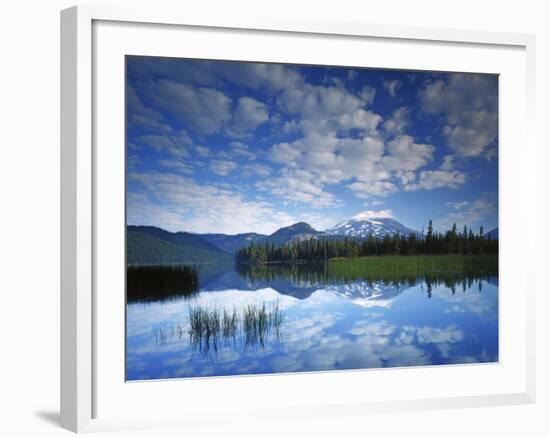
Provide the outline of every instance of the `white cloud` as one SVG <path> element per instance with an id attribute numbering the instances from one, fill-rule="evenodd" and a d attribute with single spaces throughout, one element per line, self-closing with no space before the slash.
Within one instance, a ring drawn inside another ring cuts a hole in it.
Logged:
<path id="1" fill-rule="evenodd" d="M 398 187 L 393 183 L 389 181 L 375 181 L 371 182 L 355 182 L 346 186 L 354 192 L 357 197 L 365 199 L 371 196 L 386 196 L 391 193 L 397 191 Z"/>
<path id="2" fill-rule="evenodd" d="M 358 75 L 357 71 L 355 70 L 348 70 L 347 73 L 347 80 L 354 80 Z"/>
<path id="3" fill-rule="evenodd" d="M 347 132 L 353 129 L 359 129 L 367 131 L 374 131 L 382 121 L 382 117 L 379 115 L 372 112 L 360 108 L 350 113 L 345 113 L 336 119 L 337 125 L 340 130 Z"/>
<path id="4" fill-rule="evenodd" d="M 358 220 L 365 220 L 375 218 L 394 218 L 392 211 L 393 210 L 387 209 L 383 210 L 370 210 L 364 211 L 354 216 L 353 215 L 353 219 Z"/>
<path id="5" fill-rule="evenodd" d="M 399 179 L 401 183 L 401 184 L 406 185 L 412 183 L 416 180 L 416 175 L 414 172 L 410 171 L 399 171 L 395 174 Z"/>
<path id="6" fill-rule="evenodd" d="M 294 148 L 291 144 L 287 143 L 280 143 L 272 146 L 272 147 L 269 153 L 269 157 L 273 162 L 278 163 L 285 164 L 289 164 L 299 157 L 301 153 L 300 151 Z"/>
<path id="7" fill-rule="evenodd" d="M 181 131 L 178 135 L 144 135 L 138 138 L 137 142 L 148 147 L 153 149 L 158 152 L 164 152 L 176 158 L 182 158 L 190 156 L 188 148 L 191 146 L 191 140 L 185 131 Z"/>
<path id="8" fill-rule="evenodd" d="M 301 129 L 299 124 L 298 123 L 295 119 L 292 119 L 283 123 L 282 129 L 286 134 L 290 134 L 298 132 Z"/>
<path id="9" fill-rule="evenodd" d="M 387 80 L 383 81 L 383 86 L 384 88 L 391 97 L 394 98 L 396 97 L 396 93 L 402 86 L 402 82 L 396 79 L 392 80 Z"/>
<path id="10" fill-rule="evenodd" d="M 421 106 L 427 114 L 443 115 L 445 123 L 442 131 L 447 141 L 449 148 L 459 156 L 478 156 L 483 153 L 488 146 L 498 138 L 498 82 L 495 77 L 488 75 L 462 74 L 451 74 L 448 80 L 439 79 L 428 83 L 420 93 Z"/>
<path id="11" fill-rule="evenodd" d="M 411 110 L 406 107 L 400 107 L 392 112 L 391 118 L 386 119 L 382 125 L 382 128 L 388 133 L 392 135 L 398 135 L 403 134 L 405 129 L 410 123 L 410 116 Z"/>
<path id="12" fill-rule="evenodd" d="M 182 121 L 189 124 L 198 134 L 203 135 L 212 134 L 217 132 L 231 120 L 231 99 L 218 90 L 211 88 L 194 86 L 180 83 L 165 79 L 161 79 L 148 85 L 146 91 L 151 101 L 159 108 L 169 112 Z"/>
<path id="13" fill-rule="evenodd" d="M 185 231 L 203 233 L 222 232 L 232 234 L 253 231 L 269 234 L 280 228 L 297 222 L 296 218 L 275 208 L 268 202 L 248 199 L 242 194 L 229 188 L 221 188 L 211 184 L 199 184 L 185 176 L 168 173 L 137 173 L 133 172 L 128 175 L 130 181 L 141 185 L 140 193 L 130 193 L 128 199 L 128 222 L 134 224 L 154 225 L 173 231 Z M 235 213 L 238 212 L 239 220 L 235 220 Z"/>
<path id="14" fill-rule="evenodd" d="M 447 205 L 451 207 L 455 210 L 460 210 L 468 206 L 471 203 L 468 201 L 462 201 L 458 202 L 446 202 L 446 206 Z"/>
<path id="15" fill-rule="evenodd" d="M 206 147 L 208 146 L 197 145 L 193 147 L 195 151 L 200 157 L 209 157 L 211 154 L 210 148 Z"/>
<path id="16" fill-rule="evenodd" d="M 414 171 L 424 166 L 433 159 L 435 148 L 428 144 L 416 143 L 412 137 L 403 134 L 409 120 L 409 109 L 403 107 L 394 111 L 392 119 L 383 123 L 382 116 L 364 108 L 365 100 L 372 101 L 375 92 L 367 86 L 361 98 L 352 94 L 342 85 L 320 86 L 299 82 L 292 88 L 283 90 L 278 99 L 278 104 L 282 109 L 293 117 L 292 126 L 299 126 L 303 136 L 291 142 L 283 142 L 272 145 L 268 155 L 272 161 L 283 165 L 289 169 L 303 169 L 316 175 L 322 186 L 347 182 L 348 186 L 358 197 L 385 196 L 399 189 L 394 178 L 401 178 L 402 184 L 412 182 L 415 178 Z M 394 138 L 386 145 L 379 130 L 380 126 Z M 401 84 L 397 81 L 391 85 L 391 90 L 397 90 Z M 348 136 L 353 129 L 354 137 Z"/>
<path id="17" fill-rule="evenodd" d="M 384 204 L 384 201 L 383 201 L 379 199 L 375 199 L 373 200 L 367 201 L 363 203 L 363 206 L 366 207 L 373 207 L 380 206 Z"/>
<path id="18" fill-rule="evenodd" d="M 454 222 L 460 229 L 464 226 L 473 227 L 487 223 L 488 219 L 496 212 L 497 207 L 496 203 L 483 199 L 478 199 L 472 202 L 468 201 L 462 201 L 447 203 L 447 204 L 452 210 L 445 216 L 434 221 L 434 226 L 438 229 L 445 230 L 451 228 Z"/>
<path id="19" fill-rule="evenodd" d="M 269 113 L 266 105 L 263 103 L 251 97 L 241 97 L 233 114 L 234 119 L 231 128 L 228 132 L 233 135 L 238 136 L 244 135 L 256 129 L 261 124 L 269 120 Z"/>
<path id="20" fill-rule="evenodd" d="M 149 131 L 161 133 L 168 133 L 172 132 L 171 126 L 166 122 L 162 113 L 156 111 L 151 108 L 144 105 L 142 101 L 132 86 L 128 84 L 126 88 L 126 97 L 128 116 L 128 122 L 130 126 L 142 130 L 144 129 Z"/>
<path id="21" fill-rule="evenodd" d="M 455 157 L 452 155 L 446 155 L 443 159 L 443 161 L 441 165 L 440 164 L 440 169 L 443 170 L 449 171 L 454 169 L 454 165 Z"/>
<path id="22" fill-rule="evenodd" d="M 232 154 L 237 156 L 246 158 L 248 160 L 252 161 L 256 160 L 256 155 L 250 151 L 249 147 L 245 144 L 241 142 L 231 142 L 230 145 Z"/>
<path id="23" fill-rule="evenodd" d="M 442 188 L 450 188 L 454 189 L 457 188 L 465 183 L 465 174 L 459 171 L 432 170 L 420 171 L 417 183 L 408 184 L 404 187 L 406 191 L 426 190 L 430 190 Z"/>
<path id="24" fill-rule="evenodd" d="M 432 160 L 433 154 L 435 150 L 434 146 L 427 144 L 417 144 L 411 136 L 406 135 L 402 135 L 388 142 L 388 154 L 383 158 L 386 169 L 390 170 L 407 171 L 415 170 L 425 165 Z"/>
<path id="25" fill-rule="evenodd" d="M 351 93 L 342 86 L 316 86 L 301 81 L 293 87 L 283 90 L 278 98 L 278 104 L 285 112 L 299 116 L 303 132 L 314 132 L 321 133 L 335 129 L 348 130 L 354 127 L 364 129 L 374 129 L 381 120 L 380 116 L 364 109 L 365 101 Z"/>
<path id="26" fill-rule="evenodd" d="M 194 172 L 194 168 L 191 164 L 175 159 L 161 159 L 157 161 L 159 165 L 172 169 L 184 174 L 190 174 Z"/>
<path id="27" fill-rule="evenodd" d="M 258 63 L 226 63 L 223 69 L 220 73 L 225 79 L 237 84 L 245 86 L 254 89 L 264 88 L 272 92 L 291 88 L 302 82 L 303 78 L 295 69 L 280 64 Z"/>
<path id="28" fill-rule="evenodd" d="M 454 326 L 450 326 L 445 328 L 436 328 L 427 326 L 421 327 L 407 327 L 402 328 L 406 331 L 412 331 L 416 334 L 418 342 L 422 344 L 433 343 L 454 343 L 462 341 L 464 336 L 462 331 Z"/>
<path id="29" fill-rule="evenodd" d="M 435 149 L 432 145 L 415 143 L 413 137 L 401 135 L 388 142 L 387 147 L 379 137 L 369 136 L 357 139 L 349 138 L 339 138 L 333 133 L 320 134 L 312 132 L 291 143 L 281 143 L 273 145 L 269 154 L 270 159 L 289 168 L 303 169 L 316 175 L 321 185 L 338 183 L 349 181 L 348 187 L 360 198 L 366 198 L 372 196 L 385 196 L 398 190 L 398 186 L 392 179 L 396 177 L 401 179 L 402 184 L 411 183 L 415 178 L 413 171 L 425 165 L 432 160 Z M 423 188 L 428 188 L 428 184 L 423 184 Z"/>
<path id="30" fill-rule="evenodd" d="M 209 169 L 216 174 L 221 176 L 225 176 L 229 175 L 232 171 L 236 169 L 238 165 L 235 162 L 226 160 L 212 160 L 209 164 Z"/>
<path id="31" fill-rule="evenodd" d="M 296 204 L 306 204 L 315 208 L 336 207 L 341 204 L 333 194 L 324 190 L 320 181 L 312 173 L 305 170 L 291 169 L 284 169 L 280 172 L 280 176 L 274 177 L 257 182 L 256 186 L 259 190 L 266 191 L 287 203 Z"/>
<path id="32" fill-rule="evenodd" d="M 372 104 L 374 101 L 376 94 L 376 89 L 372 87 L 368 86 L 364 86 L 361 91 L 360 93 L 360 97 L 364 100 L 364 102 L 368 104 Z"/>
<path id="33" fill-rule="evenodd" d="M 247 177 L 255 175 L 262 177 L 266 177 L 272 174 L 273 170 L 268 166 L 262 164 L 256 163 L 249 163 L 251 164 L 246 164 L 241 167 L 241 175 Z"/>

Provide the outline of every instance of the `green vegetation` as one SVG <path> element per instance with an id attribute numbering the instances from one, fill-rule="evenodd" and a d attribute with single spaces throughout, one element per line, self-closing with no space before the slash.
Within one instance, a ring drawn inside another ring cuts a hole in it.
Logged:
<path id="1" fill-rule="evenodd" d="M 277 303 L 268 308 L 265 302 L 261 305 L 255 304 L 249 304 L 240 311 L 235 308 L 231 311 L 225 310 L 221 312 L 216 308 L 199 305 L 189 307 L 189 333 L 191 345 L 197 350 L 204 354 L 208 353 L 212 349 L 217 350 L 223 342 L 231 341 L 235 342 L 237 337 L 242 335 L 245 347 L 252 347 L 259 344 L 263 349 L 266 340 L 272 331 L 279 338 L 280 330 L 284 320 L 284 314 Z M 175 333 L 181 332 L 181 328 L 174 330 Z"/>
<path id="2" fill-rule="evenodd" d="M 397 255 L 406 256 L 423 254 L 430 255 L 458 254 L 463 255 L 490 254 L 498 254 L 498 240 L 485 239 L 482 227 L 477 235 L 465 227 L 462 233 L 458 232 L 455 224 L 447 233 L 434 232 L 431 220 L 425 238 L 418 238 L 416 234 L 412 233 L 408 236 L 403 236 L 398 234 L 391 236 L 387 234 L 381 239 L 373 236 L 360 240 L 349 238 L 341 240 L 334 240 L 319 238 L 293 242 L 278 247 L 271 243 L 256 245 L 252 244 L 238 251 L 235 257 L 236 263 L 246 263 L 257 264 L 277 262 L 298 262 L 302 261 L 313 262 L 329 260 L 335 258 L 352 258 L 366 256 Z"/>
<path id="3" fill-rule="evenodd" d="M 462 277 L 472 274 L 480 277 L 498 274 L 498 256 L 493 254 L 479 254 L 477 255 L 423 255 L 403 257 L 399 256 L 362 257 L 351 259 L 338 259 L 330 260 L 328 264 L 328 275 L 345 281 L 351 279 L 375 280 L 382 279 L 390 280 L 404 278 L 435 277 Z"/>
<path id="4" fill-rule="evenodd" d="M 246 264 L 237 265 L 238 273 L 252 285 L 270 283 L 274 283 L 280 280 L 286 280 L 296 287 L 307 290 L 345 283 L 364 282 L 372 286 L 376 283 L 400 287 L 416 284 L 420 281 L 426 284 L 429 296 L 432 287 L 443 285 L 455 292 L 456 288 L 471 288 L 474 283 L 478 283 L 478 287 L 481 291 L 482 282 L 498 275 L 498 256 L 491 254 L 481 254 L 477 255 L 449 255 L 387 256 L 332 259 L 326 262 L 312 263 Z"/>
<path id="5" fill-rule="evenodd" d="M 199 288 L 198 273 L 194 267 L 183 265 L 177 266 L 129 266 L 127 269 L 127 302 L 144 301 L 152 301 L 178 298 L 191 296 L 197 293 Z"/>
<path id="6" fill-rule="evenodd" d="M 231 256 L 200 238 L 188 233 L 170 233 L 154 227 L 128 227 L 127 234 L 127 264 L 132 265 L 190 264 L 223 263 L 227 264 L 231 263 Z"/>

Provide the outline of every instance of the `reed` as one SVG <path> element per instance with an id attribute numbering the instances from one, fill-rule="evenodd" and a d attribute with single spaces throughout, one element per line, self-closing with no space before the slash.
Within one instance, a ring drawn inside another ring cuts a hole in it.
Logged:
<path id="1" fill-rule="evenodd" d="M 135 266 L 131 265 L 127 267 L 127 302 L 141 302 L 160 301 L 192 296 L 198 292 L 199 288 L 198 272 L 195 267 L 186 265 Z"/>
<path id="2" fill-rule="evenodd" d="M 280 308 L 278 302 L 270 307 L 264 302 L 260 304 L 248 304 L 240 311 L 235 308 L 221 312 L 216 308 L 203 305 L 189 305 L 189 331 L 190 343 L 198 350 L 206 354 L 212 349 L 217 350 L 222 342 L 234 341 L 242 335 L 246 347 L 258 345 L 263 347 L 268 337 L 272 332 L 279 338 L 284 318 L 284 313 Z"/>

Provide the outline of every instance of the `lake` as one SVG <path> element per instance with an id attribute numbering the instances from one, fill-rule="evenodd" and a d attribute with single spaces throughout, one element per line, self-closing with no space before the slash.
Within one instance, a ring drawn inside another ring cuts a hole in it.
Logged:
<path id="1" fill-rule="evenodd" d="M 218 268 L 212 266 L 200 268 L 191 288 L 184 285 L 178 289 L 178 281 L 191 282 L 187 277 L 167 276 L 155 280 L 156 271 L 136 272 L 141 288 L 137 294 L 131 294 L 136 282 L 128 279 L 127 334 L 126 370 L 128 380 L 134 380 L 374 368 L 494 362 L 498 360 L 498 273 L 481 269 L 464 272 L 431 272 L 425 275 L 391 276 L 373 278 L 360 270 L 352 269 L 336 269 L 329 263 L 298 265 L 249 266 Z M 155 291 L 141 290 L 154 287 L 169 291 L 156 298 Z"/>

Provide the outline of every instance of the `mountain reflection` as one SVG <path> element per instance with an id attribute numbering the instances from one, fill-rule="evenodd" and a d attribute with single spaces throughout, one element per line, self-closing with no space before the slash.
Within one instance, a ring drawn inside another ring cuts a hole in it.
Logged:
<path id="1" fill-rule="evenodd" d="M 380 293 L 386 297 L 394 296 L 409 287 L 422 283 L 426 297 L 431 298 L 433 288 L 444 287 L 450 290 L 453 295 L 476 287 L 481 292 L 484 281 L 490 281 L 495 275 L 491 273 L 460 272 L 448 273 L 431 272 L 424 274 L 404 276 L 384 276 L 376 275 L 366 270 L 352 270 L 348 271 L 334 270 L 326 263 L 305 263 L 300 264 L 238 265 L 234 268 L 206 266 L 194 267 L 183 266 L 153 267 L 129 267 L 127 273 L 127 292 L 128 302 L 147 302 L 185 298 L 193 298 L 200 291 L 216 291 L 233 289 L 240 290 L 254 290 L 270 288 L 282 294 L 301 299 L 305 299 L 318 290 L 325 289 L 337 294 L 350 297 L 378 299 Z"/>
<path id="2" fill-rule="evenodd" d="M 471 289 L 475 284 L 480 293 L 483 287 L 483 281 L 487 281 L 494 276 L 484 273 L 431 273 L 423 275 L 392 277 L 388 277 L 373 275 L 367 271 L 346 273 L 336 272 L 330 269 L 326 263 L 318 264 L 287 264 L 254 266 L 250 265 L 237 266 L 236 271 L 244 281 L 237 285 L 238 288 L 255 290 L 270 287 L 282 294 L 293 296 L 300 299 L 305 299 L 319 289 L 325 289 L 344 296 L 366 298 L 371 297 L 375 299 L 381 295 L 386 297 L 398 295 L 401 291 L 418 284 L 423 284 L 427 297 L 431 297 L 433 288 L 442 286 L 449 289 L 453 295 L 459 290 L 464 291 Z M 216 290 L 216 281 L 207 285 L 212 290 Z"/>
<path id="3" fill-rule="evenodd" d="M 498 360 L 498 281 L 496 275 L 485 272 L 431 272 L 408 275 L 381 276 L 364 269 L 331 269 L 329 264 L 276 264 L 219 269 L 213 266 L 184 269 L 131 268 L 128 285 L 134 290 L 128 292 L 127 323 L 127 373 L 130 380 L 173 377 L 210 376 L 421 365 L 454 364 L 473 362 L 493 362 Z"/>

